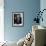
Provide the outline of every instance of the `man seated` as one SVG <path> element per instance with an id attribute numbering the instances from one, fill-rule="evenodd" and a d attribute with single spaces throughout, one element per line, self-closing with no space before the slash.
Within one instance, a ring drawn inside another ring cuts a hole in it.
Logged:
<path id="1" fill-rule="evenodd" d="M 33 35 L 29 32 L 24 39 L 20 39 L 17 43 L 18 46 L 31 46 L 31 45 L 33 41 Z"/>

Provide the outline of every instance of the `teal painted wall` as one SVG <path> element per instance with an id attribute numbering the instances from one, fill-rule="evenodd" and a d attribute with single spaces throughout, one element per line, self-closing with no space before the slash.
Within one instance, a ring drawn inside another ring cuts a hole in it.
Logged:
<path id="1" fill-rule="evenodd" d="M 8 41 L 17 41 L 21 38 L 25 36 L 28 32 L 32 30 L 32 22 L 34 18 L 35 16 L 36 18 L 36 16 L 35 12 L 40 11 L 37 9 L 40 9 L 40 0 L 4 0 L 4 37 L 5 35 L 4 39 Z M 12 12 L 18 12 L 19 11 L 24 11 L 24 27 L 12 27 Z"/>

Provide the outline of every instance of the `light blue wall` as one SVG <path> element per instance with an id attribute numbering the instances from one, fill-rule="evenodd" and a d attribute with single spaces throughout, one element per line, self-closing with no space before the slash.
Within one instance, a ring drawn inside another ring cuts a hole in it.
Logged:
<path id="1" fill-rule="evenodd" d="M 5 24 L 4 22 L 5 30 L 4 28 L 5 32 L 4 35 L 5 37 L 4 36 L 5 40 L 10 41 L 17 41 L 21 38 L 25 36 L 30 30 L 31 32 L 32 25 L 32 21 L 35 16 L 36 16 L 35 12 L 39 11 L 40 7 L 40 0 L 4 0 L 5 3 L 3 4 L 5 5 L 4 9 L 4 13 L 5 17 L 4 15 L 4 20 Z M 13 11 L 17 12 L 18 11 L 24 11 L 24 27 L 12 27 L 12 13 Z"/>

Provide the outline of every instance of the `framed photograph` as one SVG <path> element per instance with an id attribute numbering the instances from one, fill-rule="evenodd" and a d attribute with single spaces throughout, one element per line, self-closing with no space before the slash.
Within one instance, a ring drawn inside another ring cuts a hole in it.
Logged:
<path id="1" fill-rule="evenodd" d="M 12 26 L 14 27 L 18 26 L 16 27 L 21 26 L 19 27 L 24 26 L 24 12 L 12 12 Z"/>

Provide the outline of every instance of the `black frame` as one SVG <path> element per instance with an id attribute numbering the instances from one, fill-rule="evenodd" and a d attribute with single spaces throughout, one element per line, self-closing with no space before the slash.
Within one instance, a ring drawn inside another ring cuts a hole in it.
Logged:
<path id="1" fill-rule="evenodd" d="M 24 25 L 24 12 L 12 12 L 12 27 L 23 27 Z M 22 24 L 21 25 L 17 24 L 19 25 L 15 25 L 13 21 L 14 21 L 13 18 L 14 20 L 13 16 L 14 18 L 14 14 L 23 14 L 19 16 L 23 17 L 22 18 Z"/>

